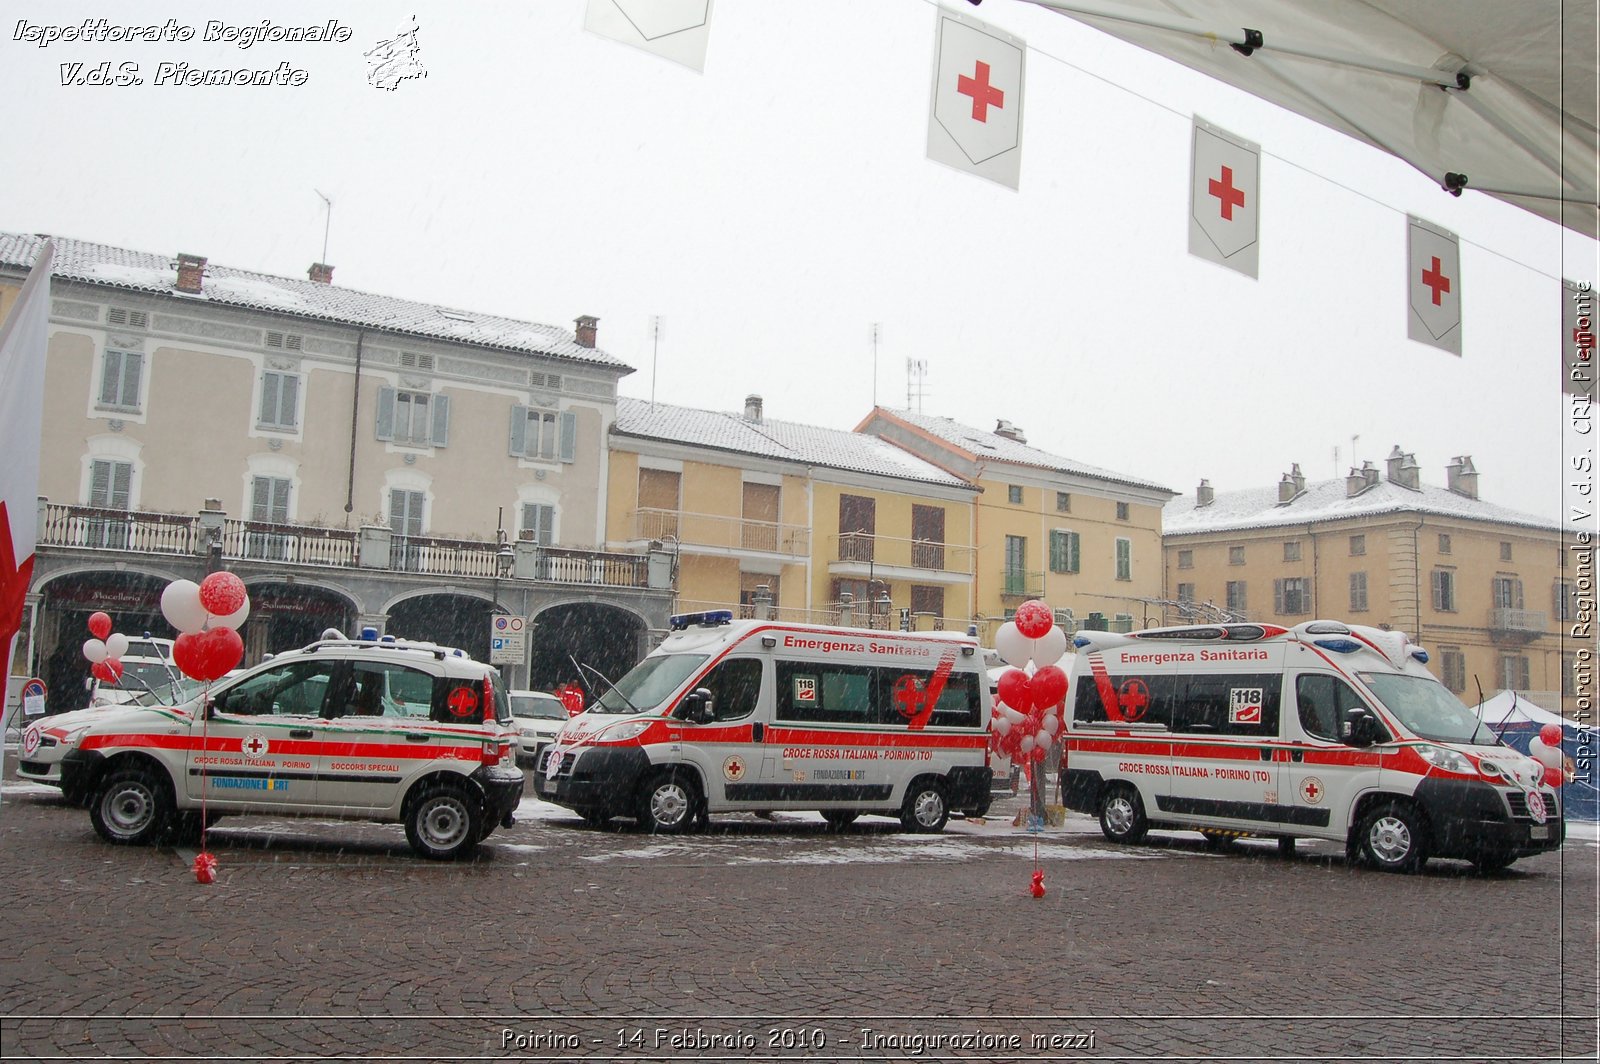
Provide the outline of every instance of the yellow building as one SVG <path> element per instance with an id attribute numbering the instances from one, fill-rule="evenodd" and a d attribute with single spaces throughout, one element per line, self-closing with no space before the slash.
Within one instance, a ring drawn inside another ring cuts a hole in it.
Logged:
<path id="1" fill-rule="evenodd" d="M 960 477 L 978 490 L 972 535 L 977 554 L 974 596 L 980 616 L 991 621 L 1008 618 L 1019 604 L 1035 597 L 1050 603 L 1063 625 L 1131 630 L 1156 616 L 1162 588 L 1161 557 L 1162 507 L 1175 493 L 1157 484 L 1090 466 L 1029 446 L 1021 430 L 1003 420 L 992 433 L 921 413 L 875 408 L 856 430 L 881 437 Z"/>
<path id="2" fill-rule="evenodd" d="M 865 626 L 964 629 L 974 618 L 973 488 L 962 479 L 873 436 L 763 418 L 761 397 L 751 395 L 739 415 L 619 398 L 611 431 L 607 526 L 613 551 L 646 550 L 656 543 L 675 551 L 677 608 L 685 612 L 722 608 L 798 621 Z"/>
<path id="3" fill-rule="evenodd" d="M 1196 494 L 1174 500 L 1166 506 L 1164 548 L 1169 623 L 1234 618 L 1290 625 L 1318 617 L 1403 630 L 1430 652 L 1430 668 L 1468 703 L 1510 688 L 1551 709 L 1573 707 L 1573 658 L 1578 648 L 1569 638 L 1576 583 L 1563 573 L 1560 523 L 1497 506 L 1478 498 L 1478 475 L 1469 456 L 1455 458 L 1445 470 L 1446 488 L 1423 484 L 1414 456 L 1396 447 L 1381 471 L 1370 461 L 1344 478 L 1308 483 L 1296 464 L 1277 487 L 1217 493 L 1203 480 Z"/>

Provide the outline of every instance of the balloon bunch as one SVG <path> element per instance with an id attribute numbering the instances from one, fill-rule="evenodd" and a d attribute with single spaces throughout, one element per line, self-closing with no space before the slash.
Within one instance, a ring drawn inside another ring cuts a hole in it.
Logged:
<path id="1" fill-rule="evenodd" d="M 128 648 L 129 642 L 127 635 L 112 632 L 112 621 L 109 615 L 101 610 L 90 615 L 88 627 L 93 637 L 84 643 L 82 649 L 83 655 L 91 664 L 91 674 L 97 679 L 106 683 L 118 683 L 124 671 L 121 658 Z"/>
<path id="2" fill-rule="evenodd" d="M 1565 780 L 1563 769 L 1563 760 L 1564 756 L 1561 746 L 1563 736 L 1561 726 L 1552 722 L 1543 726 L 1538 735 L 1529 740 L 1529 754 L 1544 767 L 1543 781 L 1547 786 L 1560 787 Z"/>
<path id="3" fill-rule="evenodd" d="M 226 571 L 209 574 L 199 585 L 189 580 L 174 580 L 162 593 L 160 603 L 162 614 L 179 633 L 173 648 L 173 662 L 186 676 L 204 682 L 219 679 L 237 666 L 244 653 L 243 643 L 237 631 L 248 616 L 250 606 L 245 584 L 235 575 Z"/>
<path id="4" fill-rule="evenodd" d="M 1018 608 L 1013 619 L 1002 626 L 996 634 L 996 649 L 1003 661 L 1014 667 L 1001 675 L 998 682 L 998 704 L 991 720 L 990 749 L 1022 765 L 1031 777 L 1031 764 L 1044 760 L 1064 725 L 1064 706 L 1069 684 L 1067 675 L 1056 663 L 1066 653 L 1066 634 L 1054 624 L 1053 611 L 1045 604 L 1033 599 Z"/>

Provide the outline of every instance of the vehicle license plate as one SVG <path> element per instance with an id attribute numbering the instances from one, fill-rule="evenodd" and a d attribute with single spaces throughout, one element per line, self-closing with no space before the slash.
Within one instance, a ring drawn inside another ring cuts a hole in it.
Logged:
<path id="1" fill-rule="evenodd" d="M 1530 838 L 1536 840 L 1546 840 L 1550 838 L 1550 829 L 1548 825 L 1530 827 Z"/>

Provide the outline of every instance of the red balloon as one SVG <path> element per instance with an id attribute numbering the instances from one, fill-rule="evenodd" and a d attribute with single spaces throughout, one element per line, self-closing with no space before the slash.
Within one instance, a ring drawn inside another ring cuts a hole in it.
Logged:
<path id="1" fill-rule="evenodd" d="M 1068 690 L 1069 682 L 1066 672 L 1056 665 L 1050 665 L 1039 668 L 1030 681 L 1036 705 L 1045 708 L 1050 708 L 1060 705 L 1064 700 Z"/>
<path id="2" fill-rule="evenodd" d="M 1046 893 L 1046 889 L 1044 885 L 1044 874 L 1042 870 L 1035 870 L 1032 875 L 1030 890 L 1031 897 L 1040 898 L 1044 897 Z"/>
<path id="3" fill-rule="evenodd" d="M 207 576 L 199 585 L 199 596 L 201 604 L 210 615 L 225 617 L 238 611 L 245 603 L 247 596 L 245 585 L 239 577 L 229 572 L 216 572 Z"/>
<path id="4" fill-rule="evenodd" d="M 173 646 L 173 661 L 185 675 L 202 682 L 209 682 L 220 678 L 237 665 L 243 656 L 243 642 L 236 631 L 226 628 L 215 628 L 199 633 L 184 633 L 179 635 Z"/>
<path id="5" fill-rule="evenodd" d="M 1035 706 L 1033 690 L 1028 675 L 1022 669 L 1011 669 L 1001 674 L 997 685 L 999 698 L 1006 705 L 1025 714 L 1031 711 Z"/>
<path id="6" fill-rule="evenodd" d="M 1029 639 L 1041 638 L 1053 625 L 1053 612 L 1048 605 L 1038 600 L 1030 600 L 1019 606 L 1013 616 L 1012 621 L 1020 634 Z"/>
<path id="7" fill-rule="evenodd" d="M 1543 766 L 1543 782 L 1548 786 L 1553 787 L 1561 787 L 1564 783 L 1564 774 L 1562 770 L 1558 768 L 1547 766 Z"/>
<path id="8" fill-rule="evenodd" d="M 1043 746 L 1036 743 L 1029 753 L 1030 758 L 1035 761 L 1043 761 L 1047 756 L 1048 752 L 1047 745 Z"/>
<path id="9" fill-rule="evenodd" d="M 91 672 L 94 677 L 106 683 L 118 683 L 123 672 L 123 666 L 119 660 L 107 658 L 101 661 L 93 663 L 91 667 Z"/>
<path id="10" fill-rule="evenodd" d="M 88 618 L 88 627 L 92 635 L 99 639 L 104 640 L 112 632 L 112 620 L 108 614 L 102 611 L 97 611 Z"/>
<path id="11" fill-rule="evenodd" d="M 1554 723 L 1545 724 L 1539 731 L 1539 738 L 1545 745 L 1557 748 L 1561 747 L 1563 736 L 1561 726 Z"/>
<path id="12" fill-rule="evenodd" d="M 196 855 L 193 865 L 193 869 L 197 882 L 204 885 L 214 883 L 218 864 L 217 858 L 209 852 L 203 852 Z"/>

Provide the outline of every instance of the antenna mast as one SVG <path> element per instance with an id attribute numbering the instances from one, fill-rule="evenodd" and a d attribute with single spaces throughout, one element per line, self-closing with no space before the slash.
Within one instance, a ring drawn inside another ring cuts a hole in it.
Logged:
<path id="1" fill-rule="evenodd" d="M 331 198 L 317 190 L 312 190 L 322 199 L 325 205 L 325 225 L 324 242 L 320 262 L 326 264 L 327 260 L 328 236 L 331 225 Z"/>
<path id="2" fill-rule="evenodd" d="M 870 324 L 870 340 L 872 347 L 873 358 L 872 363 L 872 404 L 875 409 L 878 405 L 877 396 L 878 372 L 878 348 L 881 332 L 881 327 L 879 323 L 875 322 Z"/>
<path id="3" fill-rule="evenodd" d="M 907 409 L 917 413 L 922 413 L 922 400 L 926 394 L 925 381 L 928 364 L 926 360 L 908 358 L 906 362 L 907 374 Z"/>
<path id="4" fill-rule="evenodd" d="M 650 401 L 653 409 L 655 403 L 655 398 L 659 343 L 663 318 L 659 315 L 654 315 L 650 318 L 652 339 L 652 368 Z"/>

